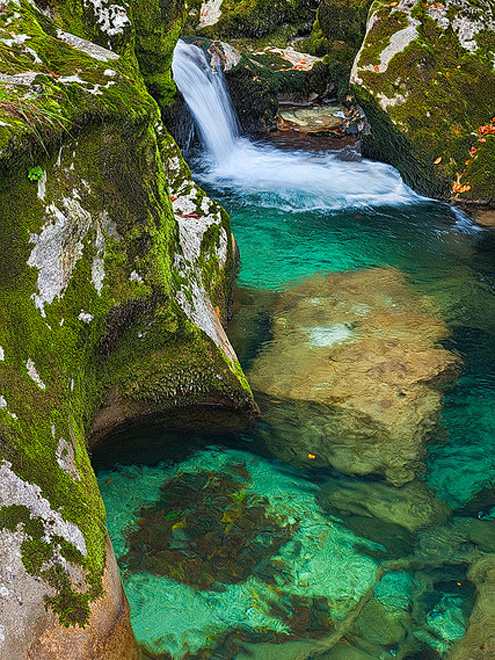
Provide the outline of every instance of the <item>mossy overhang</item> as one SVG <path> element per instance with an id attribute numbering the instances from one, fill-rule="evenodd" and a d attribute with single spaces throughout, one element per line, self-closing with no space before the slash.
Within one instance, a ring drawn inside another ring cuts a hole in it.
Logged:
<path id="1" fill-rule="evenodd" d="M 134 50 L 135 33 L 125 20 L 122 32 L 104 36 L 98 26 L 85 25 L 79 3 L 50 4 L 57 24 L 26 0 L 21 0 L 4 11 L 9 33 L 0 44 L 2 68 L 0 107 L 0 246 L 5 262 L 0 274 L 0 445 L 2 465 L 12 479 L 33 495 L 28 505 L 41 497 L 48 516 L 59 517 L 72 529 L 78 529 L 83 543 L 71 549 L 71 537 L 50 532 L 49 520 L 32 507 L 1 508 L 3 529 L 23 534 L 22 553 L 27 572 L 47 582 L 46 605 L 57 614 L 62 625 L 87 625 L 91 603 L 101 595 L 101 580 L 105 563 L 105 513 L 85 445 L 96 411 L 118 386 L 125 397 L 160 405 L 197 402 L 200 396 L 194 387 L 182 388 L 180 401 L 165 385 L 175 367 L 186 378 L 189 358 L 204 392 L 253 408 L 252 396 L 238 363 L 227 358 L 216 344 L 189 320 L 174 298 L 174 256 L 178 248 L 178 228 L 170 197 L 166 146 L 177 149 L 161 123 L 159 108 L 147 91 Z M 233 266 L 230 226 L 225 214 L 220 220 L 230 243 L 230 255 L 222 270 L 215 262 L 213 231 L 208 234 L 196 278 L 203 278 L 205 296 L 210 293 L 224 318 Z M 74 587 L 63 564 L 80 568 L 85 588 Z M 86 40 L 92 33 L 99 46 Z M 115 355 L 130 361 L 124 365 Z M 151 364 L 155 377 L 149 380 Z"/>

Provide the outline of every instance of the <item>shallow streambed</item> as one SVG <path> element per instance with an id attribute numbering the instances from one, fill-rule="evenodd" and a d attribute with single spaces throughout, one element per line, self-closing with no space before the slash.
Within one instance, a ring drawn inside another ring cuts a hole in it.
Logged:
<path id="1" fill-rule="evenodd" d="M 146 461 L 108 468 L 112 461 L 132 462 L 133 457 L 102 456 L 99 477 L 111 536 L 120 564 L 137 639 L 158 656 L 240 658 L 249 652 L 260 658 L 291 657 L 290 652 L 321 653 L 326 642 L 334 649 L 326 658 L 360 658 L 431 657 L 443 654 L 464 631 L 473 602 L 473 587 L 465 580 L 469 559 L 455 554 L 455 541 L 461 532 L 470 550 L 493 550 L 493 492 L 490 488 L 495 424 L 495 356 L 494 271 L 489 252 L 492 236 L 460 221 L 448 208 L 425 203 L 394 209 L 297 213 L 259 205 L 248 197 L 211 190 L 229 208 L 242 255 L 238 313 L 230 332 L 248 374 L 262 353 L 273 347 L 273 299 L 314 273 L 391 266 L 408 275 L 408 284 L 417 296 L 427 296 L 453 333 L 445 344 L 462 355 L 462 375 L 446 393 L 441 422 L 429 439 L 426 466 L 413 484 L 426 483 L 432 490 L 396 489 L 370 477 L 343 476 L 331 466 L 313 466 L 312 460 L 292 460 L 288 453 L 298 454 L 302 436 L 315 446 L 322 413 L 319 407 L 257 395 L 266 419 L 250 433 L 217 437 L 183 434 L 136 438 L 136 443 L 149 447 Z M 348 644 L 333 646 L 337 632 L 364 655 L 346 656 Z M 179 505 L 172 497 L 174 479 L 186 480 Z M 407 564 L 421 544 L 429 546 L 427 558 Z M 382 567 L 403 557 L 405 570 L 384 571 Z M 204 547 L 198 550 L 193 539 L 211 532 Z M 186 475 L 196 475 L 188 487 Z M 204 489 L 210 479 L 214 490 Z"/>
<path id="2" fill-rule="evenodd" d="M 466 217 L 447 206 L 422 199 L 409 190 L 390 166 L 360 160 L 355 153 L 284 152 L 238 137 L 233 126 L 213 127 L 213 147 L 196 161 L 196 177 L 229 212 L 242 257 L 235 317 L 229 332 L 264 416 L 251 432 L 212 434 L 142 430 L 127 446 L 113 445 L 95 458 L 111 537 L 121 569 L 136 636 L 151 658 L 274 659 L 374 660 L 446 658 L 465 633 L 476 596 L 476 564 L 493 561 L 495 550 L 494 446 L 495 442 L 495 234 L 473 226 Z M 219 85 L 217 76 L 211 83 L 203 65 L 196 73 L 205 85 Z"/>

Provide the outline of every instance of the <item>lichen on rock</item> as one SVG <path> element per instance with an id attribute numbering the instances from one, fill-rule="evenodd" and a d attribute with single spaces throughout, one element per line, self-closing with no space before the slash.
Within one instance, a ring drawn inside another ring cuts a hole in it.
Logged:
<path id="1" fill-rule="evenodd" d="M 34 657 L 48 660 L 62 649 L 72 658 L 134 659 L 136 650 L 112 552 L 106 541 L 105 513 L 86 447 L 93 428 L 99 439 L 106 430 L 143 414 L 209 402 L 249 414 L 255 410 L 252 394 L 222 327 L 228 317 L 235 266 L 228 215 L 195 186 L 174 142 L 161 123 L 160 109 L 146 87 L 163 103 L 170 99 L 170 58 L 183 10 L 181 3 L 171 10 L 156 57 L 163 66 L 164 86 L 156 87 L 144 62 L 143 20 L 161 10 L 158 1 L 138 7 L 131 3 L 12 0 L 2 4 L 0 104 L 0 248 L 2 255 L 0 307 L 0 457 L 3 477 L 0 511 L 1 558 L 18 557 L 18 570 L 8 591 L 24 604 L 23 617 L 3 599 L 0 603 L 2 626 L 0 654 L 12 660 Z M 72 635 L 74 627 L 84 628 L 84 635 Z"/>
<path id="2" fill-rule="evenodd" d="M 396 4 L 376 0 L 371 6 L 364 40 L 354 62 L 350 80 L 353 91 L 366 112 L 374 133 L 362 141 L 364 154 L 395 164 L 408 184 L 423 193 L 467 205 L 480 204 L 493 204 L 495 199 L 495 178 L 493 174 L 493 151 L 494 131 L 490 128 L 493 115 L 491 100 L 495 93 L 495 72 L 493 66 L 495 51 L 493 7 L 488 2 L 474 3 L 469 0 L 448 0 L 444 3 L 427 3 L 402 0 Z"/>

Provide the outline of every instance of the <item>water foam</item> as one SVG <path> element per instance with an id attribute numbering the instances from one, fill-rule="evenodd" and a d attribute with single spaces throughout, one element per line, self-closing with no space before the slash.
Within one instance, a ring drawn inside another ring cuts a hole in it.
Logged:
<path id="1" fill-rule="evenodd" d="M 256 143 L 239 135 L 238 122 L 220 69 L 213 69 L 202 49 L 180 40 L 175 50 L 172 68 L 175 81 L 181 91 L 199 129 L 204 150 L 200 160 L 200 180 L 219 189 L 248 197 L 251 203 L 254 196 L 258 205 L 289 210 L 337 210 L 352 207 L 396 206 L 423 200 L 406 185 L 397 171 L 389 165 L 368 160 L 343 161 L 337 153 L 320 153 L 300 151 L 284 151 L 271 146 Z"/>

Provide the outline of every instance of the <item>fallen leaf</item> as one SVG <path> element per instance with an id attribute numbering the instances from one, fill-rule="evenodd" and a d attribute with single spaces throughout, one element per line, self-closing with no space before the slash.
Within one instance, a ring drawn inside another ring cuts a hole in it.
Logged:
<path id="1" fill-rule="evenodd" d="M 442 157 L 441 156 L 437 158 L 434 162 L 435 165 L 438 164 L 442 161 Z"/>
<path id="2" fill-rule="evenodd" d="M 380 70 L 378 65 L 375 65 L 374 67 L 374 71 L 377 72 L 381 71 Z"/>
<path id="3" fill-rule="evenodd" d="M 471 190 L 471 186 L 469 184 L 463 185 L 458 181 L 455 181 L 452 186 L 452 190 L 456 193 L 463 193 L 468 191 Z"/>

